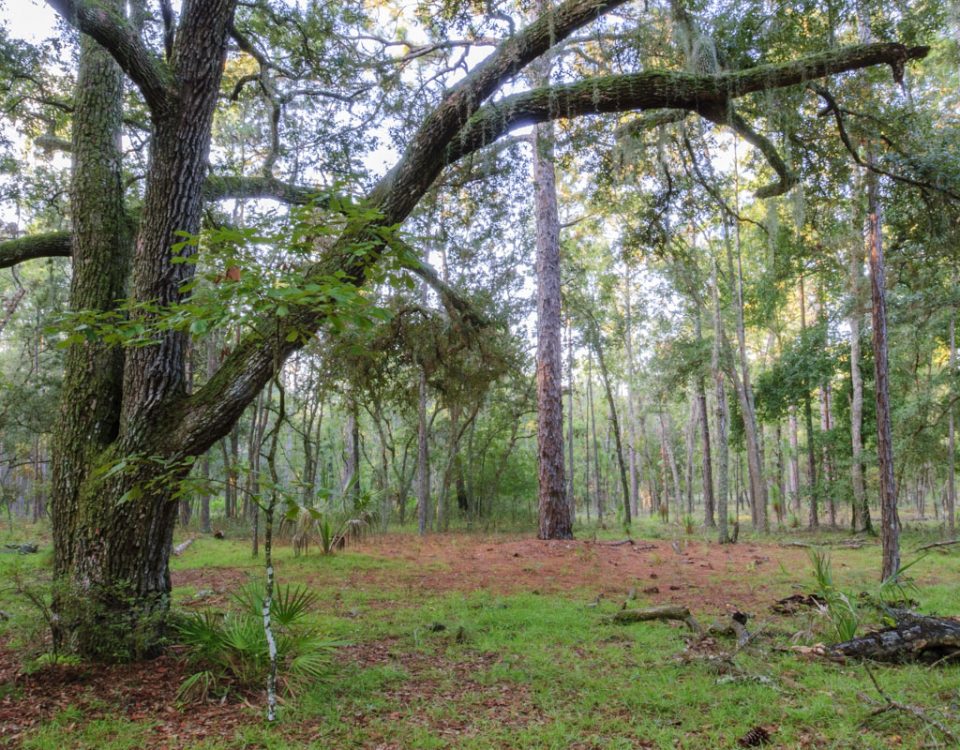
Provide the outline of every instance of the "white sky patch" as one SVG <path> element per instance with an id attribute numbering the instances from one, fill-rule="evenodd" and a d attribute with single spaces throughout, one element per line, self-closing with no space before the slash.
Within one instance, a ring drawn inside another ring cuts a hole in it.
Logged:
<path id="1" fill-rule="evenodd" d="M 9 31 L 11 37 L 24 40 L 33 43 L 39 42 L 55 34 L 57 14 L 45 3 L 34 0 L 11 0 L 0 7 L 0 18 Z"/>

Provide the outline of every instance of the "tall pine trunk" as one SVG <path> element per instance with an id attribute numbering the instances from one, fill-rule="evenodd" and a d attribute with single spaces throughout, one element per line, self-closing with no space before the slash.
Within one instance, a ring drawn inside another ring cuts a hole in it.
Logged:
<path id="1" fill-rule="evenodd" d="M 540 539 L 567 539 L 573 537 L 570 507 L 565 494 L 562 385 L 561 296 L 561 274 L 558 215 L 554 158 L 554 130 L 551 122 L 535 126 L 533 142 L 533 170 L 537 235 L 536 244 L 537 308 L 537 427 L 539 492 L 538 505 L 538 535 Z M 546 58 L 533 66 L 534 85 L 547 85 L 550 77 L 550 61 Z M 550 9 L 550 0 L 539 0 L 538 9 L 542 14 Z"/>

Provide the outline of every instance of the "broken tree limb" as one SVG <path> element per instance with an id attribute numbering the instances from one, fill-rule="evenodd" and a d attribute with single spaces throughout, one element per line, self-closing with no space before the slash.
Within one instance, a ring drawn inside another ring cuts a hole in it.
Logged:
<path id="1" fill-rule="evenodd" d="M 948 547 L 960 544 L 960 539 L 953 539 L 951 540 L 939 541 L 920 546 L 921 547 L 916 548 L 915 552 L 919 552 L 931 549 Z"/>
<path id="2" fill-rule="evenodd" d="M 947 661 L 960 654 L 960 620 L 918 615 L 901 610 L 893 612 L 897 625 L 825 648 L 825 655 L 834 658 L 854 658 L 893 663 L 916 662 L 933 663 Z"/>
<path id="3" fill-rule="evenodd" d="M 628 624 L 656 620 L 672 620 L 684 622 L 695 632 L 699 634 L 703 633 L 702 628 L 692 615 L 687 607 L 676 605 L 665 605 L 646 609 L 627 609 L 619 611 L 611 617 L 611 621 L 618 624 Z"/>
<path id="4" fill-rule="evenodd" d="M 731 617 L 729 623 L 724 624 L 715 622 L 706 629 L 706 635 L 731 636 L 735 636 L 737 643 L 737 652 L 745 647 L 753 637 L 747 629 L 746 624 L 748 616 L 741 612 L 734 612 Z"/>

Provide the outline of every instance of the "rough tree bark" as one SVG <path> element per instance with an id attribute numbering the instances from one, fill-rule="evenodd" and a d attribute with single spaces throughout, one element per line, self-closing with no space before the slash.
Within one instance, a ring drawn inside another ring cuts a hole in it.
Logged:
<path id="1" fill-rule="evenodd" d="M 73 165 L 71 191 L 73 273 L 71 279 L 70 304 L 73 310 L 109 311 L 125 294 L 131 251 L 124 215 L 121 160 L 123 73 L 109 53 L 89 37 L 82 37 L 72 136 Z M 95 513 L 95 498 L 83 491 L 98 458 L 118 436 L 124 352 L 96 340 L 72 345 L 67 351 L 59 416 L 53 438 L 52 471 L 52 520 L 55 576 L 70 588 L 83 582 L 72 574 L 76 560 L 85 555 L 96 556 L 90 563 L 97 565 L 100 555 L 86 546 L 87 538 L 82 528 Z M 53 635 L 58 641 L 72 631 L 72 591 L 59 591 L 65 598 L 54 603 L 63 615 Z M 85 629 L 80 635 L 80 649 L 94 653 L 99 652 L 96 636 Z M 105 6 L 118 14 L 122 9 L 122 1 L 115 0 Z"/>
<path id="2" fill-rule="evenodd" d="M 539 492 L 538 497 L 538 538 L 543 539 L 569 539 L 573 537 L 571 512 L 565 494 L 562 385 L 561 294 L 561 264 L 559 238 L 560 226 L 557 203 L 553 125 L 551 120 L 534 127 L 533 150 L 533 170 L 536 224 L 537 330 L 537 428 Z M 537 61 L 532 70 L 534 85 L 549 85 L 551 66 L 548 58 Z M 547 15 L 552 0 L 539 0 L 538 7 L 540 15 Z"/>
<path id="3" fill-rule="evenodd" d="M 899 546 L 900 524 L 897 509 L 897 499 L 893 460 L 892 429 L 889 396 L 889 372 L 887 338 L 885 292 L 885 274 L 882 241 L 882 221 L 880 213 L 879 181 L 876 175 L 869 172 L 866 176 L 867 186 L 869 257 L 872 309 L 873 340 L 876 396 L 877 445 L 879 465 L 882 559 L 881 579 L 886 580 L 896 575 L 900 567 L 900 551 Z"/>

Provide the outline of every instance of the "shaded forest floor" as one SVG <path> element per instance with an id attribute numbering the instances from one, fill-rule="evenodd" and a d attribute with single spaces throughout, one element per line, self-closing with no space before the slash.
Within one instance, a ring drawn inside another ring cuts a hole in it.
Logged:
<path id="1" fill-rule="evenodd" d="M 264 726 L 260 694 L 238 695 L 227 701 L 177 706 L 176 691 L 189 671 L 175 653 L 146 663 L 124 666 L 69 664 L 42 666 L 28 659 L 43 631 L 30 607 L 0 583 L 0 609 L 11 617 L 0 625 L 0 748 L 381 748 L 735 748 L 751 729 L 762 727 L 778 748 L 916 748 L 956 746 L 932 723 L 901 711 L 872 715 L 879 697 L 863 665 L 831 663 L 803 652 L 805 646 L 836 640 L 830 619 L 816 607 L 800 606 L 788 614 L 771 609 L 779 599 L 815 590 L 808 550 L 771 539 L 720 547 L 699 535 L 684 537 L 678 528 L 649 523 L 640 533 L 676 538 L 635 538 L 635 544 L 614 544 L 615 538 L 542 543 L 528 537 L 454 534 L 418 538 L 404 533 L 372 537 L 332 557 L 280 548 L 278 574 L 284 582 L 306 582 L 322 596 L 315 617 L 324 634 L 345 644 L 332 654 L 325 679 L 287 698 L 277 727 Z M 229 592 L 261 572 L 246 542 L 200 538 L 173 563 L 176 606 L 187 609 L 228 607 Z M 887 694 L 960 732 L 953 718 L 960 713 L 960 665 L 873 667 L 874 676 Z M 619 608 L 669 603 L 685 604 L 704 625 L 745 611 L 752 639 L 743 649 L 724 636 L 698 639 L 680 623 L 652 622 L 623 626 L 608 621 Z M 910 570 L 921 612 L 960 615 L 960 548 L 935 550 Z M 788 539 L 827 543 L 837 585 L 851 596 L 875 593 L 880 549 L 872 539 L 856 549 L 843 546 L 849 535 L 790 535 Z M 31 577 L 48 563 L 44 555 L 1 555 L 0 581 Z M 865 631 L 880 615 L 864 601 L 856 606 Z M 917 534 L 905 538 L 905 551 L 921 543 Z"/>

